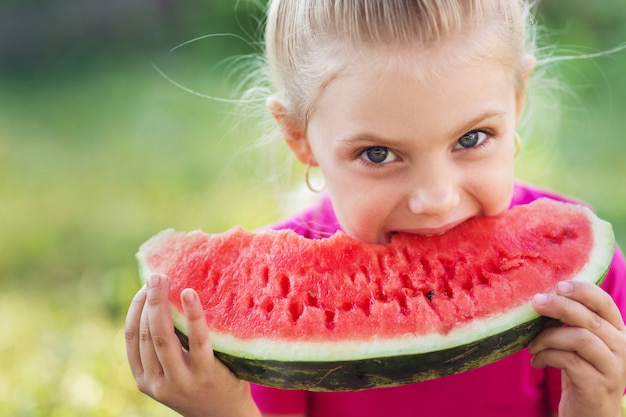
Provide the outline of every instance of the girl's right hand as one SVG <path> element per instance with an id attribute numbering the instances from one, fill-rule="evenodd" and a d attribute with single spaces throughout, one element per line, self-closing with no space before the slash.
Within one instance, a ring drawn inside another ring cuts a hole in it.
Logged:
<path id="1" fill-rule="evenodd" d="M 165 276 L 154 274 L 148 278 L 147 284 L 135 295 L 128 312 L 125 331 L 127 355 L 131 370 L 140 391 L 171 408 L 185 417 L 206 416 L 216 417 L 221 416 L 233 417 L 238 416 L 252 417 L 261 416 L 251 396 L 249 384 L 236 378 L 213 354 L 204 314 L 196 292 L 190 289 L 183 290 L 181 299 L 188 330 L 189 352 L 182 348 L 175 333 L 168 300 L 169 280 Z"/>

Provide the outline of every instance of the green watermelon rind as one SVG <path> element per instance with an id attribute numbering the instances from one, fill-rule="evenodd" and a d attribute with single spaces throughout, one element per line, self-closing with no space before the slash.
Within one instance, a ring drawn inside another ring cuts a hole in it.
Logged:
<path id="1" fill-rule="evenodd" d="M 240 378 L 254 383 L 286 389 L 300 389 L 312 391 L 353 391 L 396 386 L 438 378 L 474 369 L 483 365 L 497 361 L 524 348 L 540 330 L 557 321 L 544 317 L 538 317 L 504 332 L 451 348 L 415 354 L 406 354 L 376 358 L 338 361 L 312 362 L 285 362 L 270 360 L 246 360 L 216 351 L 216 356 L 230 368 Z"/>
<path id="2" fill-rule="evenodd" d="M 555 320 L 537 315 L 529 299 L 525 304 L 485 318 L 477 319 L 457 327 L 445 334 L 399 336 L 392 339 L 372 339 L 360 341 L 303 342 L 297 341 L 283 341 L 264 338 L 241 340 L 227 334 L 210 331 L 210 337 L 216 356 L 223 362 L 240 378 L 254 383 L 286 389 L 304 389 L 314 391 L 360 390 L 369 388 L 394 386 L 431 379 L 467 371 L 501 359 L 522 349 L 545 327 L 556 324 Z M 593 247 L 586 265 L 574 276 L 568 279 L 590 282 L 600 285 L 607 273 L 614 251 L 615 240 L 611 224 L 595 216 L 587 207 L 580 207 L 589 219 L 593 233 Z M 172 317 L 181 343 L 186 346 L 187 327 L 183 314 L 171 304 Z M 144 283 L 151 273 L 138 252 L 141 279 Z"/>

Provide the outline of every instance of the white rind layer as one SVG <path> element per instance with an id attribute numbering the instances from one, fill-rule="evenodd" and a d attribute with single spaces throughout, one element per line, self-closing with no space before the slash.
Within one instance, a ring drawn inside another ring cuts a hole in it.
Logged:
<path id="1" fill-rule="evenodd" d="M 213 349 L 237 357 L 260 360 L 323 362 L 331 361 L 354 360 L 426 353 L 448 349 L 463 345 L 504 332 L 516 326 L 539 317 L 529 301 L 523 305 L 509 310 L 505 313 L 471 321 L 457 327 L 446 334 L 416 335 L 397 336 L 391 339 L 380 339 L 376 338 L 360 341 L 356 340 L 324 342 L 287 341 L 265 338 L 248 339 L 242 340 L 227 334 L 211 331 L 210 336 Z M 590 220 L 593 233 L 593 247 L 587 264 L 571 279 L 599 284 L 605 275 L 614 253 L 615 240 L 611 224 L 596 217 L 589 208 L 577 206 L 576 210 L 582 209 Z M 176 328 L 186 335 L 187 327 L 182 313 L 172 306 L 172 315 Z M 139 252 L 138 255 L 141 279 L 144 283 L 151 273 Z"/>

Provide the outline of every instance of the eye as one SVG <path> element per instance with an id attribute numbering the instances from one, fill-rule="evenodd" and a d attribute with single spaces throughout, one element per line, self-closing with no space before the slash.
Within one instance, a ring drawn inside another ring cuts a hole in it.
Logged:
<path id="1" fill-rule="evenodd" d="M 458 140 L 454 147 L 455 150 L 473 148 L 481 144 L 488 138 L 488 134 L 481 131 L 475 130 L 469 132 L 465 134 L 460 138 Z"/>
<path id="2" fill-rule="evenodd" d="M 390 162 L 396 160 L 397 158 L 393 151 L 386 147 L 377 146 L 368 148 L 363 151 L 360 156 L 362 157 L 370 163 L 379 164 Z"/>

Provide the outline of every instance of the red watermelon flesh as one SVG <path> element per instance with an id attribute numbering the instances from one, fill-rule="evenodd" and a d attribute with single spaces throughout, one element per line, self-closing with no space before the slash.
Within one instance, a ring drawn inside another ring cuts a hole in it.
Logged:
<path id="1" fill-rule="evenodd" d="M 576 276 L 589 262 L 594 250 L 594 232 L 588 208 L 547 200 L 540 200 L 529 205 L 516 207 L 497 217 L 476 217 L 440 236 L 395 235 L 389 245 L 363 244 L 340 232 L 327 239 L 314 240 L 303 238 L 290 231 L 267 231 L 252 233 L 236 228 L 222 234 L 211 235 L 200 232 L 182 233 L 166 230 L 143 244 L 138 255 L 145 273 L 157 272 L 168 275 L 171 280 L 170 301 L 176 310 L 181 311 L 180 292 L 189 286 L 199 293 L 211 330 L 242 340 L 260 338 L 317 342 L 380 339 L 409 335 L 445 334 L 462 323 L 493 316 L 527 303 L 534 293 L 550 291 L 558 281 Z"/>

